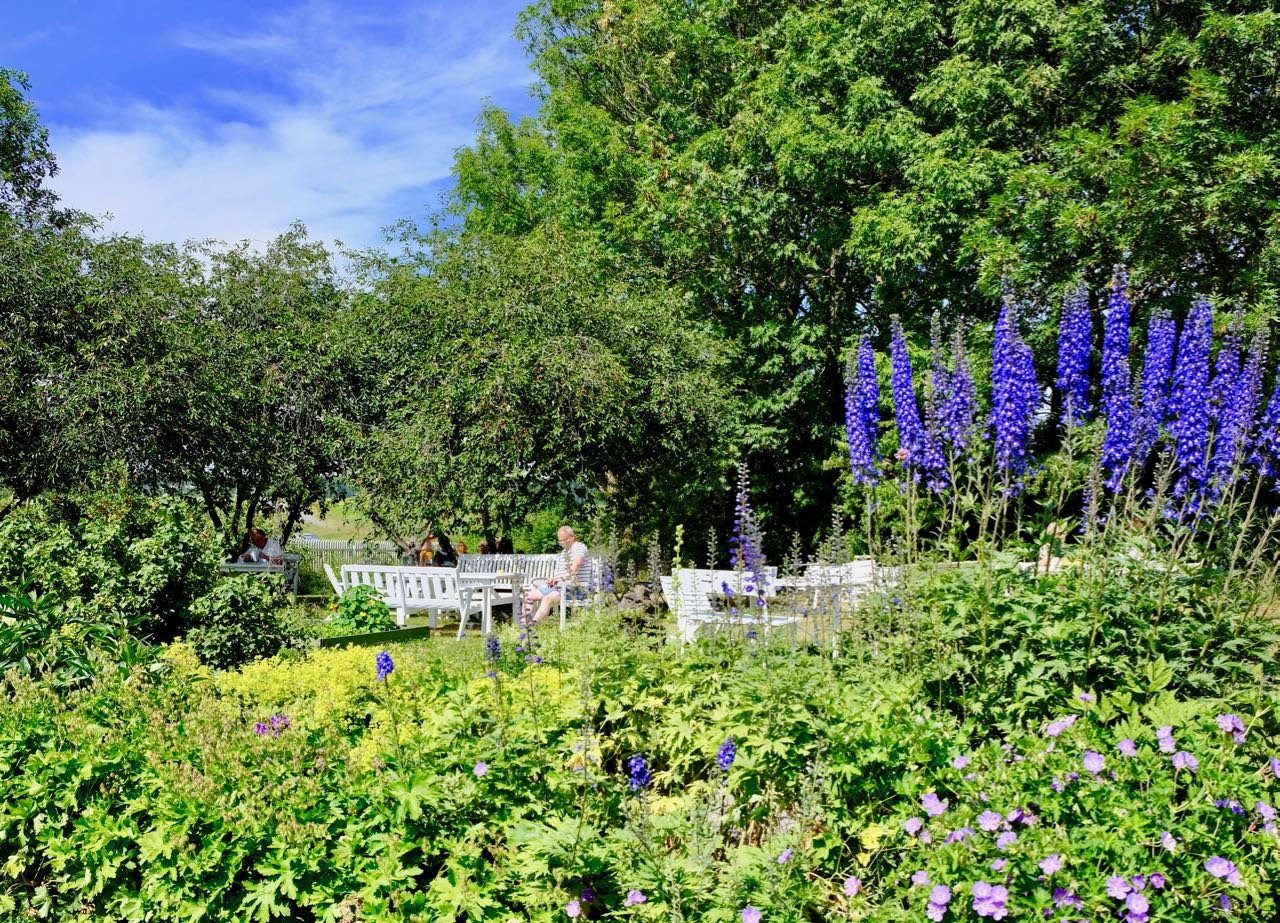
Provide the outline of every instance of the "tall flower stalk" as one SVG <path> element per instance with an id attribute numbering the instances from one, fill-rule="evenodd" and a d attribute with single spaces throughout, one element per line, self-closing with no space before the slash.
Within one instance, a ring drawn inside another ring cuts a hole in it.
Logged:
<path id="1" fill-rule="evenodd" d="M 845 390 L 845 419 L 847 442 L 854 484 L 871 486 L 875 484 L 878 476 L 875 464 L 873 438 L 868 428 L 861 384 L 858 379 L 859 357 L 851 356 L 846 368 Z M 862 346 L 869 346 L 864 338 Z"/>
<path id="2" fill-rule="evenodd" d="M 895 315 L 892 319 L 891 358 L 892 371 L 891 382 L 896 424 L 899 437 L 899 460 L 906 466 L 917 466 L 921 463 L 925 437 L 914 389 L 912 368 L 903 329 L 899 318 Z"/>
<path id="3" fill-rule="evenodd" d="M 1173 491 L 1174 497 L 1184 501 L 1189 511 L 1197 511 L 1207 481 L 1208 469 L 1209 405 L 1209 359 L 1212 324 L 1212 308 L 1206 299 L 1196 298 L 1179 337 L 1170 408 L 1171 422 L 1170 431 L 1175 443 L 1175 458 L 1178 475 Z"/>
<path id="4" fill-rule="evenodd" d="M 1177 337 L 1177 325 L 1166 311 L 1155 311 L 1149 320 L 1145 353 L 1135 426 L 1133 457 L 1136 465 L 1144 464 L 1157 440 L 1168 409 L 1170 384 Z"/>
<path id="5" fill-rule="evenodd" d="M 1016 492 L 1021 477 L 1028 465 L 1027 443 L 1038 396 L 1034 370 L 1030 350 L 1019 334 L 1017 311 L 1012 299 L 1007 298 L 996 325 L 993 352 L 992 384 L 993 388 L 992 426 L 995 434 L 995 457 L 997 470 L 1005 482 L 1006 492 Z"/>
<path id="6" fill-rule="evenodd" d="M 1091 322 L 1087 289 L 1082 282 L 1064 298 L 1060 322 L 1058 349 L 1058 363 L 1056 384 L 1062 399 L 1062 426 L 1066 428 L 1082 425 L 1087 420 L 1092 409 L 1089 400 L 1089 365 L 1091 341 Z"/>
<path id="7" fill-rule="evenodd" d="M 1133 452 L 1133 415 L 1129 361 L 1129 329 L 1130 303 L 1126 292 L 1127 277 L 1123 270 L 1118 270 L 1112 286 L 1105 317 L 1102 364 L 1102 405 L 1106 420 L 1106 432 L 1101 454 L 1102 467 L 1106 475 L 1106 485 L 1111 491 L 1117 490 L 1128 468 Z"/>

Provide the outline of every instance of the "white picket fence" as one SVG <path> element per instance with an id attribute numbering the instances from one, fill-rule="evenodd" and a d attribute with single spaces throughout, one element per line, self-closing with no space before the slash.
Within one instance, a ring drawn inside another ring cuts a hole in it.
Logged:
<path id="1" fill-rule="evenodd" d="M 290 542 L 288 551 L 302 555 L 318 573 L 326 563 L 335 568 L 351 564 L 401 565 L 403 553 L 395 543 L 387 541 L 304 539 L 294 537 Z"/>

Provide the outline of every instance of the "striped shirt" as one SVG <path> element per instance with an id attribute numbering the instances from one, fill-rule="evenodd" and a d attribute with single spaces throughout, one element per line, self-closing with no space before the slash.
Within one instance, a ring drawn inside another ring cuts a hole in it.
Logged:
<path id="1" fill-rule="evenodd" d="M 576 541 L 566 550 L 561 552 L 561 560 L 560 573 L 566 575 L 570 574 L 573 562 L 579 558 L 583 560 L 573 580 L 578 586 L 589 589 L 594 589 L 594 570 L 587 546 L 582 541 Z"/>

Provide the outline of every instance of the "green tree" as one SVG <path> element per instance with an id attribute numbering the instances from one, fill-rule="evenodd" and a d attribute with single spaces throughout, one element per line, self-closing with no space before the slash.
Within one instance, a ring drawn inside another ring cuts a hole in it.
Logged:
<path id="1" fill-rule="evenodd" d="M 547 223 L 524 237 L 491 236 L 471 231 L 430 236 L 412 262 L 369 267 L 379 275 L 373 291 L 356 311 L 356 325 L 368 333 L 368 350 L 387 369 L 386 394 L 399 396 L 387 406 L 385 420 L 365 426 L 355 456 L 355 475 L 372 520 L 407 545 L 425 520 L 440 528 L 474 527 L 490 538 L 509 532 L 530 511 L 566 499 L 583 506 L 604 496 L 624 522 L 651 521 L 661 511 L 696 508 L 723 467 L 724 436 L 730 428 L 720 345 L 687 310 L 683 300 L 616 265 L 590 236 Z"/>
<path id="2" fill-rule="evenodd" d="M 26 73 L 0 67 L 0 211 L 28 217 L 51 211 L 58 197 L 43 184 L 57 173 L 57 165 L 48 141 L 48 131 L 40 124 L 37 113 L 25 94 L 31 90 Z"/>

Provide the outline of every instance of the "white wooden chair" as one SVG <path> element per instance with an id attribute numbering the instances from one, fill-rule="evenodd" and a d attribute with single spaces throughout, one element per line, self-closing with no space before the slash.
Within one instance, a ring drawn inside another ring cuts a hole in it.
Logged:
<path id="1" fill-rule="evenodd" d="M 341 597 L 345 591 L 345 587 L 342 581 L 335 573 L 332 567 L 328 562 L 323 562 L 323 569 L 337 596 Z"/>

